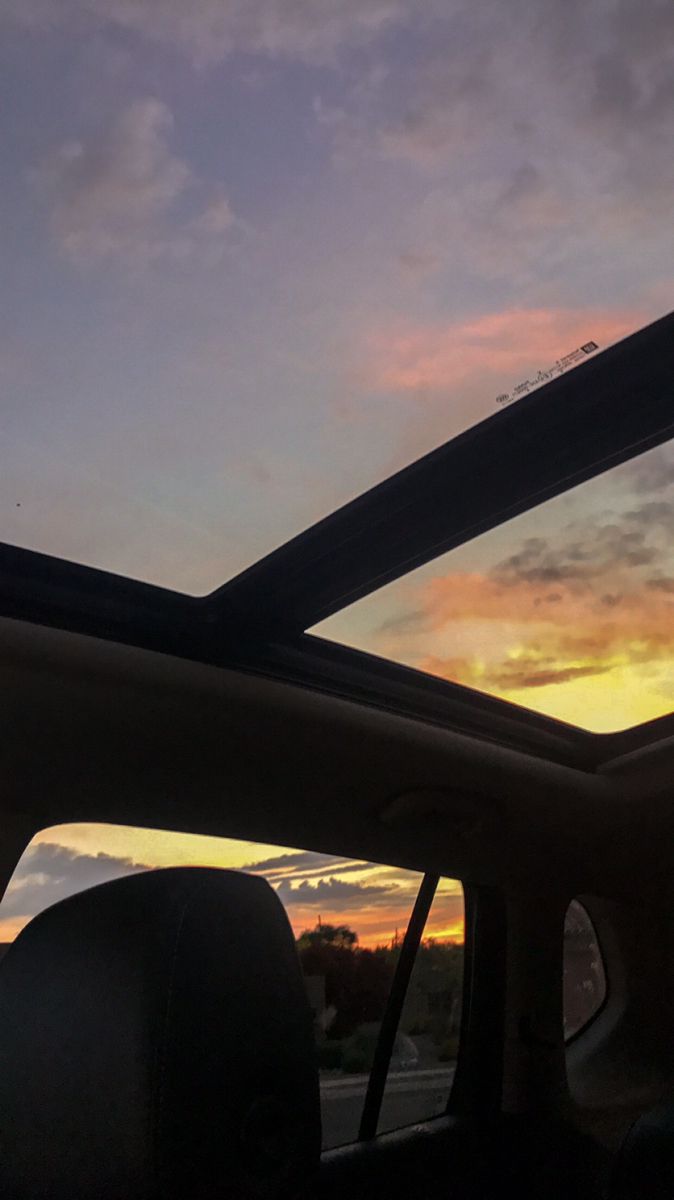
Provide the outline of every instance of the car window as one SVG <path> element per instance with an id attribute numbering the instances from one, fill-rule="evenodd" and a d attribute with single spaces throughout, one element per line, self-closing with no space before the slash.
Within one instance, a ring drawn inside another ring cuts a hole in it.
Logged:
<path id="1" fill-rule="evenodd" d="M 594 926 L 586 909 L 579 900 L 573 899 L 567 909 L 564 927 L 563 997 L 564 1033 L 567 1041 L 582 1031 L 594 1018 L 603 1006 L 607 993 L 607 982 L 603 957 Z"/>
<path id="2" fill-rule="evenodd" d="M 247 871 L 265 877 L 285 907 L 294 933 L 314 1020 L 320 1076 L 324 1150 L 357 1140 L 372 1064 L 408 924 L 423 878 L 420 873 L 382 864 L 301 849 L 175 832 L 96 824 L 58 826 L 38 834 L 23 853 L 0 903 L 0 956 L 29 920 L 51 904 L 99 883 L 141 871 L 172 866 L 213 866 Z M 459 882 L 441 879 L 427 920 L 394 1044 L 379 1130 L 437 1115 L 446 1105 L 451 1084 L 451 1059 L 458 1033 L 457 990 L 463 955 L 463 891 Z M 405 1095 L 395 1081 L 400 1077 Z"/>
<path id="3" fill-rule="evenodd" d="M 446 1110 L 454 1076 L 459 1040 L 463 978 L 463 930 L 455 924 L 447 926 L 445 915 L 447 900 L 455 894 L 456 883 L 441 878 L 430 909 L 407 988 L 402 1014 L 390 1061 L 377 1129 L 381 1133 L 440 1115 Z"/>

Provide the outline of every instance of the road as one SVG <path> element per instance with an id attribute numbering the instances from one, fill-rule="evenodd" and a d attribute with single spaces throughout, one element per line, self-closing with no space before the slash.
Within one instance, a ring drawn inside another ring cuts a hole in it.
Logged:
<path id="1" fill-rule="evenodd" d="M 383 1132 L 405 1126 L 444 1113 L 454 1075 L 454 1066 L 448 1066 L 390 1074 L 387 1082 L 378 1131 Z M 321 1100 L 324 1150 L 356 1141 L 368 1077 L 364 1075 L 325 1077 L 321 1079 Z"/>

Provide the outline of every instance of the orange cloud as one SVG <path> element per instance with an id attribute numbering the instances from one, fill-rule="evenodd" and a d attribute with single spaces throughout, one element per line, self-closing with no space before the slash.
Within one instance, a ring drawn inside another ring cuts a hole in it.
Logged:
<path id="1" fill-rule="evenodd" d="M 377 593 L 331 620 L 338 625 L 328 632 L 349 644 L 590 729 L 618 729 L 674 711 L 674 553 L 670 544 L 674 522 L 674 441 L 583 486 L 572 497 L 548 502 L 523 523 L 530 536 L 517 537 L 518 521 L 492 531 L 439 563 L 389 587 L 386 597 Z"/>
<path id="2" fill-rule="evenodd" d="M 558 715 L 568 710 L 564 700 L 559 706 L 554 696 L 563 685 L 570 692 L 581 687 L 589 677 L 605 676 L 604 690 L 629 687 L 640 689 L 640 720 L 674 710 L 674 586 L 665 577 L 630 586 L 623 576 L 621 589 L 604 592 L 585 585 L 575 590 L 567 584 L 554 584 L 554 590 L 527 581 L 504 586 L 485 576 L 460 574 L 431 580 L 421 591 L 420 600 L 426 616 L 427 646 L 441 638 L 445 643 L 453 641 L 459 651 L 447 656 L 435 653 L 420 656 L 414 664 L 424 671 Z M 499 653 L 483 649 L 489 638 L 480 632 L 484 624 L 501 633 Z"/>
<path id="3" fill-rule="evenodd" d="M 373 332 L 367 340 L 365 375 L 373 391 L 433 392 L 497 377 L 500 386 L 517 385 L 519 373 L 534 369 L 547 369 L 560 357 L 592 339 L 603 349 L 641 326 L 644 318 L 636 312 L 584 309 L 528 308 L 489 314 L 470 321 L 390 328 Z"/>

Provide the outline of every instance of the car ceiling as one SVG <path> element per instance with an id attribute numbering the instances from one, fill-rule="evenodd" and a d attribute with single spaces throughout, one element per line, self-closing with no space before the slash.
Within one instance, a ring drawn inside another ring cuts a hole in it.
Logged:
<path id="1" fill-rule="evenodd" d="M 65 822 L 96 821 L 224 835 L 349 855 L 416 869 L 434 870 L 477 883 L 556 886 L 581 894 L 591 886 L 615 893 L 639 880 L 640 894 L 671 875 L 671 772 L 674 738 L 591 772 L 556 763 L 467 734 L 289 683 L 57 630 L 1 618 L 0 643 L 5 689 L 10 698 L 2 754 L 3 816 L 10 870 L 23 846 L 38 829 Z"/>

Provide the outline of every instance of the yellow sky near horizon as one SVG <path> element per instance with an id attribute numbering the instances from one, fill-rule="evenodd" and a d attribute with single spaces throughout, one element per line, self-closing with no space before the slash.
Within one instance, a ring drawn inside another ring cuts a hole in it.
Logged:
<path id="1" fill-rule="evenodd" d="M 674 681 L 674 656 L 661 662 L 659 674 L 652 681 L 644 677 L 643 669 L 629 664 L 611 668 L 607 674 L 581 677 L 563 686 L 553 684 L 537 688 L 535 697 L 536 711 L 596 733 L 608 733 L 626 729 L 668 714 L 674 707 L 674 698 L 656 690 L 662 676 Z M 532 708 L 531 689 L 510 689 L 499 693 L 501 697 L 524 708 Z"/>
<path id="2" fill-rule="evenodd" d="M 360 600 L 317 625 L 312 632 L 600 734 L 628 728 L 674 712 L 674 440 L 630 460 L 499 525 Z"/>
<path id="3" fill-rule="evenodd" d="M 384 945 L 404 933 L 421 877 L 419 872 L 267 844 L 171 831 L 89 823 L 60 826 L 40 832 L 30 843 L 16 868 L 0 907 L 0 941 L 11 941 L 37 912 L 70 894 L 139 868 L 161 868 L 175 866 L 202 866 L 233 869 L 250 868 L 268 880 L 284 904 L 296 936 L 318 923 L 346 924 L 357 932 L 361 947 Z M 442 879 L 424 935 L 442 941 L 463 941 L 463 889 L 456 880 Z"/>

